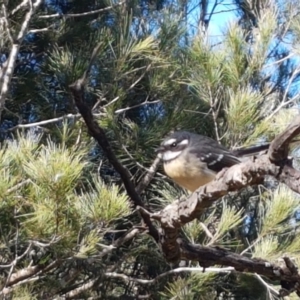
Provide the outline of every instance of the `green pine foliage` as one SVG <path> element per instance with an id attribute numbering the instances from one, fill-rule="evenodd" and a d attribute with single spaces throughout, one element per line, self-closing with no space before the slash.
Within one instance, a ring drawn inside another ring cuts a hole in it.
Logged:
<path id="1" fill-rule="evenodd" d="M 130 171 L 132 183 L 137 186 L 148 172 L 155 157 L 154 150 L 165 135 L 174 130 L 182 129 L 210 136 L 231 148 L 257 144 L 271 140 L 289 124 L 298 112 L 299 97 L 300 11 L 299 1 L 235 1 L 237 18 L 221 26 L 222 37 L 217 40 L 209 30 L 203 34 L 199 24 L 190 26 L 193 15 L 190 1 L 130 1 L 101 12 L 79 16 L 44 16 L 58 13 L 73 14 L 106 8 L 114 4 L 106 1 L 59 1 L 43 4 L 32 17 L 28 34 L 22 43 L 1 116 L 0 130 L 0 296 L 9 299 L 117 299 L 204 299 L 275 299 L 274 293 L 253 274 L 222 270 L 223 265 L 207 272 L 196 262 L 185 262 L 193 271 L 165 273 L 180 266 L 167 263 L 157 244 L 147 234 L 147 230 L 125 190 L 119 175 L 90 136 L 84 122 L 80 117 L 70 94 L 69 85 L 82 76 L 88 67 L 93 50 L 98 46 L 98 52 L 87 80 L 85 101 L 92 110 L 95 120 L 104 130 L 118 159 Z M 299 196 L 268 178 L 264 186 L 250 187 L 238 193 L 230 194 L 206 209 L 200 217 L 181 228 L 180 238 L 209 247 L 222 247 L 237 253 L 276 262 L 284 255 L 290 256 L 300 265 L 299 221 L 295 218 L 299 204 Z M 164 176 L 160 165 L 154 177 L 140 196 L 146 208 L 153 211 L 158 211 L 179 197 L 189 194 Z M 10 1 L 1 5 L 1 17 L 7 15 L 8 25 L 1 22 L 0 50 L 4 61 L 12 47 L 11 40 L 20 30 L 27 8 L 22 8 L 21 1 Z M 297 155 L 298 142 L 293 145 L 293 154 Z M 22 280 L 23 273 L 33 272 Z"/>

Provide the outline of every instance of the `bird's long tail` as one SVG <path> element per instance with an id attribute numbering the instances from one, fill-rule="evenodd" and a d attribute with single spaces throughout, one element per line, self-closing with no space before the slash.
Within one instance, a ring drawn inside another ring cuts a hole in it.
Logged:
<path id="1" fill-rule="evenodd" d="M 235 149 L 231 151 L 232 153 L 238 157 L 245 157 L 250 156 L 257 155 L 264 152 L 269 149 L 270 145 L 270 143 L 266 143 L 266 144 L 255 146 L 248 147 L 244 147 L 239 149 Z M 295 147 L 299 147 L 300 145 L 300 139 L 294 139 L 294 140 L 290 142 L 289 147 L 290 145 L 290 149 L 292 149 Z"/>
<path id="2" fill-rule="evenodd" d="M 248 147 L 232 150 L 233 153 L 238 157 L 242 157 L 255 155 L 260 153 L 269 149 L 270 143 L 266 144 L 257 146 Z"/>

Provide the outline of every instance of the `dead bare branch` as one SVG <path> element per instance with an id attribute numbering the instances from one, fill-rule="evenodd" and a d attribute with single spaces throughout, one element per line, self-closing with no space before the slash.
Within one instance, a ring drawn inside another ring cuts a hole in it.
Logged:
<path id="1" fill-rule="evenodd" d="M 263 279 L 260 275 L 256 274 L 255 273 L 255 277 L 267 288 L 268 292 L 270 295 L 271 297 L 272 295 L 272 293 L 276 295 L 276 296 L 280 296 L 280 293 L 266 282 Z"/>
<path id="2" fill-rule="evenodd" d="M 46 266 L 42 265 L 40 265 L 30 266 L 22 269 L 12 274 L 10 279 L 7 283 L 6 287 L 8 287 L 13 286 L 22 281 L 26 279 L 28 279 L 35 275 L 39 275 L 48 272 L 57 266 L 61 263 L 61 260 L 56 260 Z"/>
<path id="3" fill-rule="evenodd" d="M 17 7 L 13 9 L 9 15 L 11 16 L 13 15 L 21 9 L 22 9 L 28 5 L 28 0 L 23 0 L 20 4 L 16 6 Z"/>
<path id="4" fill-rule="evenodd" d="M 0 118 L 4 107 L 5 103 L 8 92 L 15 67 L 17 56 L 23 40 L 28 31 L 29 24 L 34 14 L 43 1 L 41 0 L 37 0 L 30 6 L 30 1 L 26 1 L 29 3 L 29 9 L 25 16 L 22 24 L 20 30 L 16 36 L 17 37 L 12 37 L 13 41 L 11 49 L 9 56 L 5 65 L 1 71 L 0 82 Z"/>
<path id="5" fill-rule="evenodd" d="M 27 128 L 31 128 L 33 127 L 46 125 L 50 124 L 55 123 L 69 119 L 76 119 L 81 118 L 81 114 L 66 114 L 68 115 L 64 115 L 64 116 L 46 120 L 41 121 L 32 123 L 24 124 L 19 124 L 7 130 L 9 131 L 13 131 L 18 129 Z M 98 114 L 93 114 L 93 116 L 97 117 L 102 115 L 104 115 L 100 113 Z"/>
<path id="6" fill-rule="evenodd" d="M 160 160 L 160 158 L 158 157 L 156 157 L 152 164 L 145 175 L 141 181 L 138 185 L 136 189 L 139 194 L 141 194 L 146 188 L 149 184 L 153 178 L 159 166 Z"/>
<path id="7" fill-rule="evenodd" d="M 64 299 L 71 299 L 75 298 L 80 294 L 89 289 L 93 288 L 97 282 L 101 279 L 97 278 L 96 279 L 92 279 L 83 284 L 76 288 L 63 295 Z M 60 296 L 59 298 L 61 298 Z"/>
<path id="8" fill-rule="evenodd" d="M 140 233 L 140 230 L 136 228 L 129 231 L 123 236 L 118 239 L 110 246 L 102 250 L 102 252 L 97 257 L 97 258 L 102 257 L 109 253 L 110 253 L 115 249 L 119 247 L 123 244 L 132 239 L 138 234 Z"/>
<path id="9" fill-rule="evenodd" d="M 31 180 L 29 179 L 27 179 L 23 181 L 10 188 L 7 190 L 7 194 L 9 194 L 19 189 L 23 186 L 31 182 Z"/>
<path id="10" fill-rule="evenodd" d="M 2 4 L 3 18 L 3 19 L 5 27 L 5 28 L 7 32 L 8 37 L 11 43 L 12 45 L 13 43 L 13 39 L 10 28 L 8 17 L 6 6 L 3 2 Z"/>
<path id="11" fill-rule="evenodd" d="M 101 9 L 89 11 L 87 12 L 72 14 L 59 14 L 59 13 L 48 15 L 43 15 L 38 18 L 42 19 L 59 18 L 65 18 L 63 19 L 70 18 L 79 17 L 88 16 L 100 13 L 105 12 L 119 6 L 120 6 L 127 2 L 126 1 L 122 1 L 118 3 Z"/>
<path id="12" fill-rule="evenodd" d="M 111 278 L 117 278 L 121 279 L 127 283 L 132 282 L 138 283 L 140 284 L 149 285 L 157 283 L 158 281 L 164 277 L 175 274 L 187 272 L 194 273 L 201 272 L 201 273 L 205 272 L 220 273 L 227 273 L 235 270 L 231 267 L 223 268 L 208 268 L 204 270 L 201 266 L 201 268 L 191 267 L 181 267 L 179 268 L 173 269 L 159 275 L 153 279 L 148 280 L 144 279 L 135 278 L 127 276 L 127 275 L 114 272 L 109 272 L 105 273 L 105 276 Z"/>
<path id="13" fill-rule="evenodd" d="M 144 105 L 156 104 L 161 102 L 161 100 L 147 101 L 147 100 L 139 104 L 133 106 L 120 109 L 116 110 L 115 113 L 115 114 L 119 114 L 132 109 L 140 107 Z"/>

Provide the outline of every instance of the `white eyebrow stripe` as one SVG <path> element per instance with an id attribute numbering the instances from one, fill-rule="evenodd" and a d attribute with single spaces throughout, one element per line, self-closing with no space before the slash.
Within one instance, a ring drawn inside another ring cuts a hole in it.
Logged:
<path id="1" fill-rule="evenodd" d="M 188 139 L 186 139 L 182 140 L 179 144 L 180 145 L 185 145 L 189 143 Z"/>
<path id="2" fill-rule="evenodd" d="M 177 141 L 176 139 L 172 138 L 168 140 L 163 144 L 166 145 L 170 145 Z"/>

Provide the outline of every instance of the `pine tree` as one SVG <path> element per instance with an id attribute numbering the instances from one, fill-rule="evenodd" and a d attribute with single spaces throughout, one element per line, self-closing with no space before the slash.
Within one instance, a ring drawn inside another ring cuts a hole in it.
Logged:
<path id="1" fill-rule="evenodd" d="M 232 149 L 271 141 L 296 118 L 299 95 L 298 85 L 300 69 L 298 65 L 300 26 L 299 1 L 236 1 L 227 9 L 236 11 L 236 19 L 222 23 L 222 36 L 217 39 L 211 31 L 222 11 L 222 2 L 203 1 L 196 5 L 191 1 L 123 1 L 111 3 L 104 1 L 25 1 L 4 1 L 1 5 L 0 128 L 1 132 L 0 169 L 0 294 L 3 299 L 228 299 L 278 299 L 285 293 L 296 298 L 292 284 L 251 270 L 235 270 L 230 266 L 205 266 L 201 261 L 185 259 L 171 263 L 160 248 L 156 233 L 161 224 L 147 216 L 147 211 L 158 212 L 181 196 L 188 197 L 187 193 L 165 176 L 154 150 L 170 131 L 182 129 L 210 136 Z M 267 176 L 265 182 L 223 196 L 178 230 L 178 237 L 187 242 L 211 249 L 222 249 L 253 261 L 263 259 L 279 266 L 285 266 L 281 257 L 289 257 L 299 266 L 298 194 L 285 185 Z M 297 156 L 297 141 L 290 152 Z M 200 15 L 194 20 L 196 11 Z"/>

